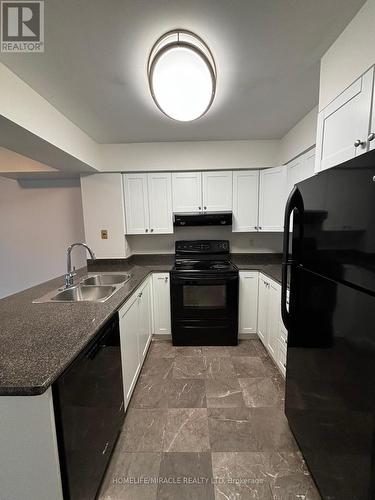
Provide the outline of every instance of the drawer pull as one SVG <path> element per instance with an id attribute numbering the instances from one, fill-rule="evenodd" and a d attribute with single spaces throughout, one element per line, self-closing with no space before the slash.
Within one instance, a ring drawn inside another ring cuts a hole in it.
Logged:
<path id="1" fill-rule="evenodd" d="M 102 453 L 104 456 L 107 451 L 109 444 L 109 442 L 106 442 L 106 444 L 102 452 Z"/>

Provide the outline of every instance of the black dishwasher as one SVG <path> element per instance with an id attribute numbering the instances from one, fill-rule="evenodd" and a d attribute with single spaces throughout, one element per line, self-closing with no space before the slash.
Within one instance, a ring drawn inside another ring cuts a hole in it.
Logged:
<path id="1" fill-rule="evenodd" d="M 116 313 L 104 326 L 90 345 L 76 359 L 60 377 L 53 386 L 53 393 L 61 472 L 63 485 L 64 499 L 75 500 L 93 500 L 96 496 L 124 419 L 122 372 L 118 314 Z"/>

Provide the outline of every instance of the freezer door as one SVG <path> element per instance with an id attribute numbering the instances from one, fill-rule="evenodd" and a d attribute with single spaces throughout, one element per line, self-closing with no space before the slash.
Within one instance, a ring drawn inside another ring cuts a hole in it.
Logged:
<path id="1" fill-rule="evenodd" d="M 289 336 L 288 341 L 286 387 L 286 413 L 290 425 L 323 498 L 333 500 L 369 500 L 375 498 L 373 460 L 374 456 L 375 402 L 375 297 L 325 278 L 296 266 L 292 271 Z"/>
<path id="2" fill-rule="evenodd" d="M 327 170 L 297 185 L 303 199 L 304 213 L 294 217 L 294 226 L 298 227 L 298 222 L 303 224 L 302 254 L 299 262 L 306 268 L 333 279 L 342 283 L 347 283 L 375 293 L 375 225 L 374 221 L 375 207 L 375 150 L 332 169 Z"/>

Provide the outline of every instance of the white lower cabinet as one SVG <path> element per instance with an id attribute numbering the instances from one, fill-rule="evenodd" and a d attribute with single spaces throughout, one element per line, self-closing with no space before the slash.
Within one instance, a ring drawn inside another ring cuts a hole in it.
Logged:
<path id="1" fill-rule="evenodd" d="M 267 342 L 267 347 L 273 359 L 277 362 L 279 327 L 280 312 L 281 302 L 281 289 L 280 285 L 272 280 L 270 280 L 268 290 L 269 295 L 268 306 L 268 312 L 266 336 Z"/>
<path id="2" fill-rule="evenodd" d="M 256 271 L 244 271 L 239 273 L 240 278 L 239 293 L 239 334 L 257 334 L 258 314 L 258 279 L 259 273 Z"/>
<path id="3" fill-rule="evenodd" d="M 152 332 L 151 327 L 151 299 L 150 278 L 147 278 L 146 282 L 138 288 L 131 297 L 119 311 L 121 348 L 125 409 L 129 402 L 136 382 L 150 341 Z"/>
<path id="4" fill-rule="evenodd" d="M 259 276 L 258 293 L 258 335 L 265 347 L 267 347 L 266 337 L 267 333 L 268 305 L 269 299 L 268 286 L 269 288 L 269 281 L 264 275 L 260 274 Z"/>
<path id="5" fill-rule="evenodd" d="M 285 377 L 286 359 L 286 347 L 287 333 L 283 325 L 281 317 L 281 288 L 280 284 L 260 273 L 259 278 L 258 313 L 258 336 L 264 345 L 280 371 Z"/>
<path id="6" fill-rule="evenodd" d="M 153 285 L 153 312 L 154 310 L 153 319 L 153 330 L 154 334 L 160 334 L 171 335 L 171 324 L 170 301 L 170 278 L 169 273 L 155 273 L 152 275 Z"/>
<path id="7" fill-rule="evenodd" d="M 141 286 L 138 296 L 139 300 L 139 356 L 141 364 L 145 358 L 151 340 L 152 332 L 152 310 L 151 287 L 151 278 L 148 278 L 143 286 Z"/>
<path id="8" fill-rule="evenodd" d="M 279 369 L 285 377 L 286 372 L 287 352 L 287 332 L 281 320 L 279 323 L 279 335 L 277 347 L 278 348 L 277 357 L 277 364 Z"/>

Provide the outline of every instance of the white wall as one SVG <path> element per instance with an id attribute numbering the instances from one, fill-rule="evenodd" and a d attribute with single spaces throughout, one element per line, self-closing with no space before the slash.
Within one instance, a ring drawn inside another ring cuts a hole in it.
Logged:
<path id="1" fill-rule="evenodd" d="M 279 140 L 258 140 L 256 141 L 217 141 L 183 142 L 140 143 L 124 144 L 109 144 L 100 146 L 102 170 L 106 171 L 183 170 L 227 169 L 238 168 L 257 168 L 273 166 L 277 165 Z"/>
<path id="2" fill-rule="evenodd" d="M 0 298 L 66 273 L 66 249 L 69 244 L 78 241 L 84 241 L 84 236 L 81 194 L 79 181 L 36 181 L 28 183 L 24 188 L 15 180 L 0 177 Z M 73 264 L 78 268 L 83 266 L 86 262 L 83 251 L 76 248 L 72 256 Z"/>
<path id="3" fill-rule="evenodd" d="M 375 0 L 368 0 L 338 38 L 328 50 L 323 57 L 321 61 L 319 107 L 320 110 L 328 104 L 371 66 L 375 63 Z"/>
<path id="4" fill-rule="evenodd" d="M 170 235 L 137 235 L 127 236 L 128 243 L 133 254 L 162 253 L 174 253 L 174 244 L 176 240 L 191 239 L 227 239 L 230 241 L 231 251 L 235 253 L 269 253 L 282 251 L 282 233 L 232 233 L 231 228 L 213 227 L 191 227 L 189 228 L 175 228 L 174 234 Z"/>
<path id="5" fill-rule="evenodd" d="M 316 142 L 318 107 L 316 106 L 302 119 L 280 140 L 279 151 L 279 163 L 284 164 L 302 153 L 313 146 Z"/>
<path id="6" fill-rule="evenodd" d="M 55 108 L 45 99 L 5 66 L 0 62 L 0 115 L 44 140 L 94 168 L 99 168 L 98 157 L 98 145 L 90 137 Z"/>

